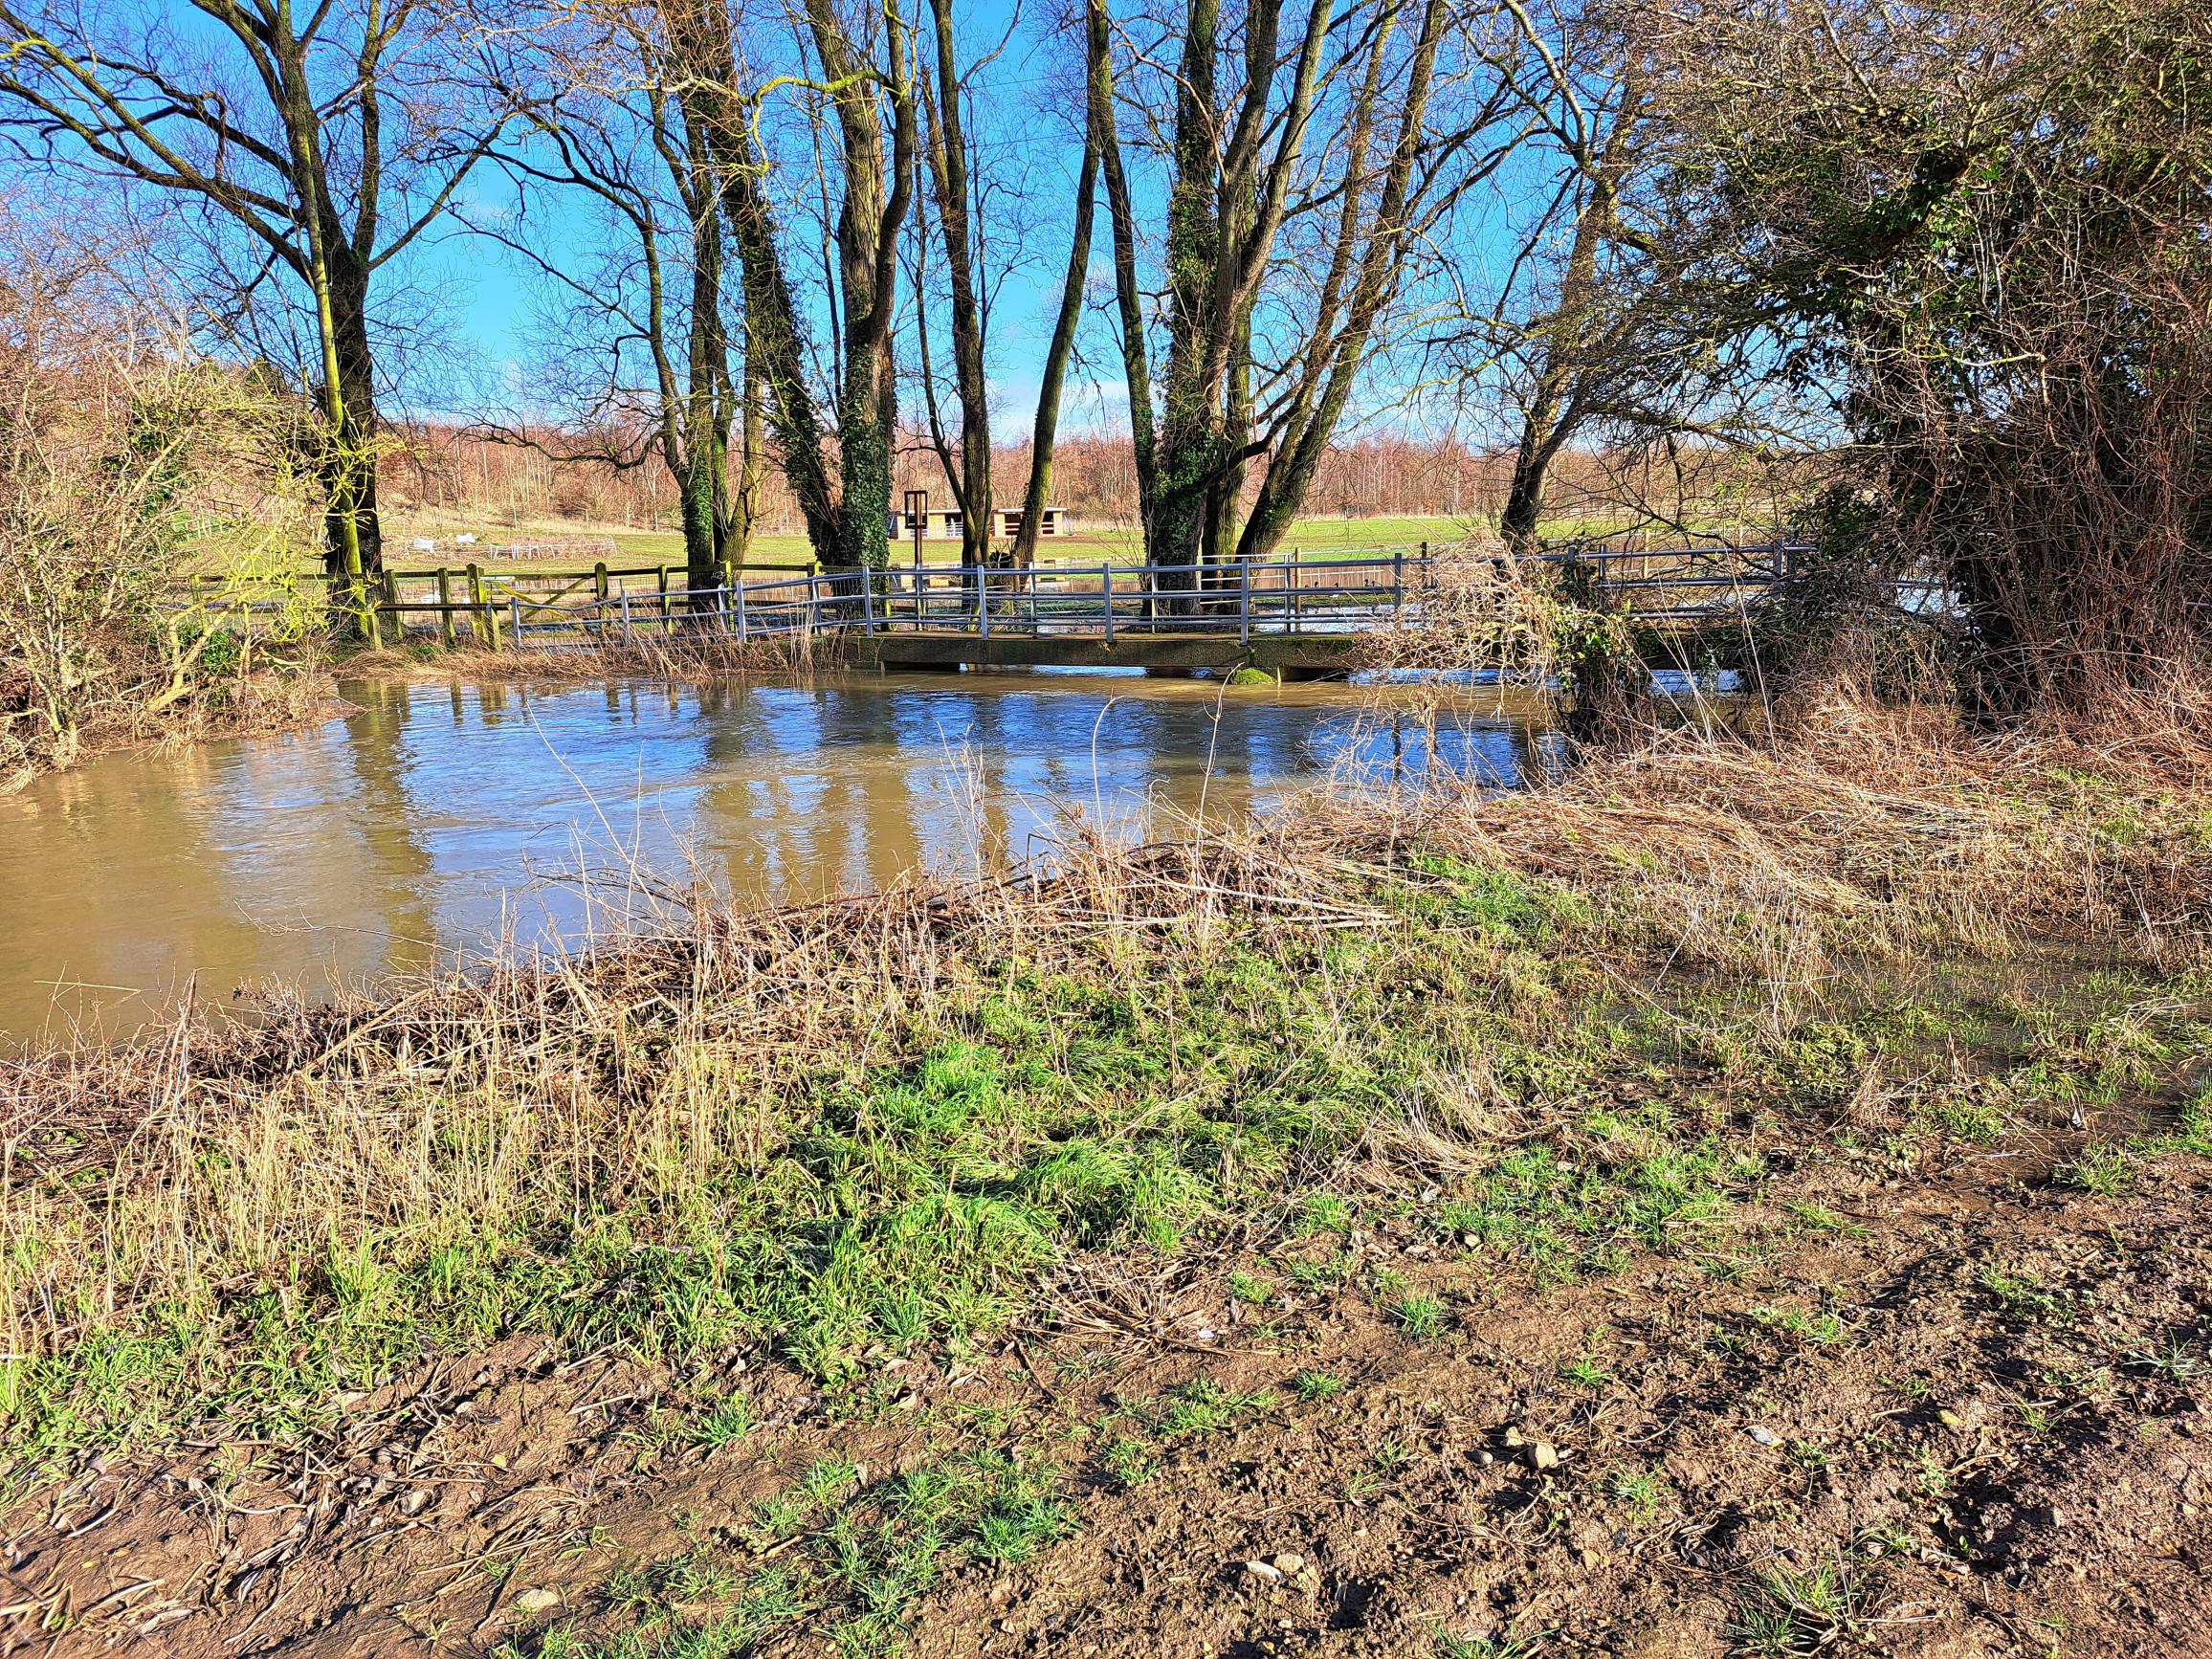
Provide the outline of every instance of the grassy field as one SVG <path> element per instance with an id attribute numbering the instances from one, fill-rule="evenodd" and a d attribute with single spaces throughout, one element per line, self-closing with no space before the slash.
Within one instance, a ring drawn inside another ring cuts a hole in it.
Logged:
<path id="1" fill-rule="evenodd" d="M 2212 1632 L 2189 1582 L 2206 1546 L 2212 1318 L 2201 1213 L 2212 1144 L 2212 800 L 2200 749 L 1978 742 L 1931 723 L 1857 709 L 1772 752 L 1668 739 L 1532 796 L 1332 805 L 1141 854 L 1098 852 L 1049 885 L 923 886 L 796 913 L 700 916 L 682 937 L 475 981 L 396 985 L 349 1006 L 17 1062 L 0 1258 L 11 1325 L 0 1387 L 16 1608 L 50 1653 L 151 1639 L 185 1656 L 312 1640 L 319 1653 L 462 1652 L 599 1659 L 789 1653 L 1766 1653 L 1880 1644 L 1904 1620 L 1923 1651 L 2188 1652 Z"/>
<path id="2" fill-rule="evenodd" d="M 483 523 L 394 511 L 386 516 L 387 556 L 395 568 L 411 569 L 467 563 L 470 550 L 453 546 L 451 537 L 465 530 L 479 535 L 485 544 L 523 542 L 612 543 L 617 560 L 641 564 L 680 564 L 684 554 L 680 534 L 574 520 L 539 520 L 513 526 L 486 527 Z M 1354 556 L 1366 551 L 1450 544 L 1485 528 L 1479 520 L 1440 515 L 1360 518 L 1311 518 L 1298 520 L 1281 550 L 1309 558 Z M 1040 544 L 1039 559 L 1043 564 L 1136 564 L 1141 559 L 1140 541 L 1134 526 L 1079 532 Z M 811 563 L 812 553 L 806 536 L 794 534 L 765 534 L 753 539 L 748 564 L 770 566 Z M 1596 537 L 1619 532 L 1622 522 L 1584 517 L 1559 517 L 1546 522 L 1542 533 L 1549 538 Z M 958 541 L 933 540 L 923 542 L 925 560 L 932 564 L 955 564 L 961 556 Z M 590 560 L 534 559 L 518 567 L 550 572 L 589 567 Z M 903 542 L 891 551 L 894 564 L 911 564 L 912 542 Z M 408 544 L 418 538 L 438 541 L 438 552 L 416 553 Z M 1715 521 L 1715 531 L 1733 528 Z"/>
<path id="3" fill-rule="evenodd" d="M 656 532 L 593 524 L 551 521 L 497 531 L 396 514 L 390 516 L 389 553 L 395 564 L 411 565 L 431 557 L 405 553 L 406 542 L 419 536 L 447 539 L 458 529 L 476 529 L 486 541 L 610 539 L 623 556 L 646 563 L 682 561 L 682 537 L 675 531 Z M 1466 535 L 1472 523 L 1446 517 L 1300 520 L 1285 544 L 1310 556 L 1453 540 Z M 1079 533 L 1040 544 L 1039 558 L 1048 563 L 1134 563 L 1140 557 L 1137 532 L 1129 528 Z M 757 564 L 806 562 L 812 556 L 804 535 L 765 535 L 755 538 L 748 559 Z M 924 541 L 925 559 L 934 564 L 957 564 L 961 546 L 953 540 Z M 901 543 L 892 557 L 900 564 L 911 562 L 912 543 Z"/>

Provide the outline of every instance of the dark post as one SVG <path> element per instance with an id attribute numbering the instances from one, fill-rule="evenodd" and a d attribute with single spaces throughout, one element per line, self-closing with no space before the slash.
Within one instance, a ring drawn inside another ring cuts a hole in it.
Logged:
<path id="1" fill-rule="evenodd" d="M 928 491 L 920 489 L 908 489 L 903 495 L 903 509 L 914 542 L 914 564 L 918 572 L 923 564 L 922 542 L 925 533 L 929 499 Z"/>

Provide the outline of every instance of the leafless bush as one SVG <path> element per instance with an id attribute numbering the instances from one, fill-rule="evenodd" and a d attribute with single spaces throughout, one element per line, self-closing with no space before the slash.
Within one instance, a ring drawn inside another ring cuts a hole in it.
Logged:
<path id="1" fill-rule="evenodd" d="M 1380 670 L 1499 671 L 1509 677 L 1542 685 L 1558 667 L 1555 638 L 1559 608 L 1548 572 L 1493 537 L 1477 537 L 1433 552 L 1420 604 L 1396 625 L 1362 636 L 1360 666 Z"/>
<path id="2" fill-rule="evenodd" d="M 2212 319 L 2203 302 L 2212 278 L 2212 19 L 2186 0 L 1974 0 L 1905 11 L 1869 0 L 1710 0 L 1644 13 L 1642 25 L 1674 134 L 1683 223 L 1724 226 L 1703 269 L 1716 322 L 1771 331 L 1773 363 L 1800 383 L 1833 385 L 1853 438 L 1853 489 L 1831 491 L 1821 533 L 1825 557 L 1938 577 L 1958 599 L 1973 636 L 1968 686 L 1990 710 L 2092 707 L 2157 683 L 2201 648 L 2205 613 L 2197 608 L 2212 561 Z"/>
<path id="3" fill-rule="evenodd" d="M 0 785 L 45 766 L 67 764 L 90 738 L 134 736 L 262 700 L 272 688 L 253 678 L 252 649 L 177 586 L 195 560 L 244 579 L 294 566 L 312 544 L 312 498 L 292 471 L 294 405 L 253 378 L 192 352 L 172 321 L 135 299 L 116 274 L 107 249 L 73 245 L 64 237 L 0 215 Z M 300 616 L 280 611 L 261 633 L 298 636 Z"/>

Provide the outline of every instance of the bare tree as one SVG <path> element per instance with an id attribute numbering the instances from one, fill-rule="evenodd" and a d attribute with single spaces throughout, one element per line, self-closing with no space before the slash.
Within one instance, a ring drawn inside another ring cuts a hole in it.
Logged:
<path id="1" fill-rule="evenodd" d="M 476 230 L 517 252 L 567 297 L 554 330 L 571 417 L 558 453 L 627 469 L 658 458 L 676 486 L 691 588 L 715 587 L 745 554 L 757 510 L 763 440 L 758 387 L 733 361 L 741 328 L 732 324 L 725 277 L 725 232 L 718 133 L 735 63 L 723 0 L 660 0 L 649 6 L 610 2 L 581 9 L 564 5 L 494 34 L 512 82 L 539 87 L 498 161 L 520 187 L 522 213 L 490 215 Z M 605 236 L 579 237 L 573 211 L 579 201 L 597 210 Z M 525 427 L 488 427 L 506 441 L 545 442 Z"/>
<path id="2" fill-rule="evenodd" d="M 1101 0 L 1087 0 L 1084 8 L 1085 65 L 1084 144 L 1078 176 L 1071 238 L 1059 305 L 1041 371 L 1038 400 L 1033 419 L 1029 472 L 1020 525 L 1011 556 L 1015 566 L 1032 564 L 1045 509 L 1051 502 L 1057 428 L 1067 368 L 1080 322 L 1090 263 L 1101 156 L 1114 118 L 1108 37 Z"/>
<path id="3" fill-rule="evenodd" d="M 439 219 L 503 123 L 498 107 L 459 122 L 447 96 L 433 12 L 420 0 L 370 0 L 357 9 L 320 4 L 301 21 L 284 0 L 192 0 L 199 27 L 50 0 L 0 0 L 0 102 L 7 126 L 38 161 L 78 166 L 193 201 L 218 236 L 245 239 L 256 254 L 240 301 L 251 303 L 273 276 L 312 313 L 318 358 L 303 369 L 316 386 L 322 425 L 321 470 L 328 495 L 327 559 L 371 627 L 362 581 L 382 567 L 372 448 L 378 391 L 371 295 L 374 278 Z"/>
<path id="4" fill-rule="evenodd" d="M 931 395 L 930 415 L 962 522 L 963 563 L 976 566 L 988 561 L 993 514 L 991 432 L 985 363 L 984 316 L 979 263 L 982 257 L 971 178 L 976 155 L 962 107 L 968 96 L 958 59 L 953 0 L 929 0 L 933 28 L 934 81 L 922 77 L 922 110 L 927 128 L 924 146 L 946 260 L 956 387 L 961 413 L 960 463 L 952 466 Z M 924 373 L 930 372 L 923 337 Z M 917 292 L 918 307 L 927 296 Z"/>
<path id="5" fill-rule="evenodd" d="M 741 260 L 748 365 L 760 377 L 766 421 L 819 559 L 831 569 L 879 568 L 885 563 L 896 407 L 892 346 L 900 235 L 911 203 L 919 144 L 911 26 L 893 4 L 845 16 L 834 0 L 804 0 L 797 31 L 815 66 L 809 124 L 813 137 L 833 124 L 835 165 L 819 169 L 814 183 L 834 210 L 827 215 L 828 309 L 836 332 L 831 382 L 838 466 L 832 481 L 824 453 L 825 423 L 808 372 L 808 327 L 785 261 L 770 182 L 777 168 L 759 128 L 762 89 L 741 86 L 734 67 L 724 84 L 731 92 L 717 126 L 726 221 Z"/>
<path id="6" fill-rule="evenodd" d="M 1317 465 L 1408 290 L 1409 265 L 1449 207 L 1498 165 L 1508 146 L 1493 129 L 1508 100 L 1502 88 L 1470 62 L 1447 61 L 1456 22 L 1446 0 L 1364 0 L 1339 13 L 1330 0 L 1314 0 L 1294 14 L 1281 0 L 1252 0 L 1231 14 L 1216 0 L 1190 0 L 1173 18 L 1175 68 L 1156 74 L 1158 103 L 1141 111 L 1160 133 L 1168 201 L 1162 254 L 1164 360 L 1154 424 L 1151 351 L 1139 290 L 1137 231 L 1117 132 L 1106 135 L 1103 156 L 1116 245 L 1117 290 L 1150 558 L 1181 565 L 1272 551 L 1300 508 Z M 1254 512 L 1243 519 L 1248 468 L 1263 464 Z"/>
<path id="7" fill-rule="evenodd" d="M 1552 12 L 1542 27 L 1526 8 L 1515 7 L 1515 15 L 1526 35 L 1511 77 L 1559 161 L 1559 172 L 1512 270 L 1536 276 L 1542 294 L 1533 316 L 1511 317 L 1514 283 L 1507 283 L 1507 319 L 1487 333 L 1521 370 L 1509 386 L 1521 418 L 1513 474 L 1500 516 L 1499 532 L 1509 545 L 1524 551 L 1534 546 L 1550 472 L 1560 452 L 1597 419 L 1624 414 L 1623 403 L 1648 377 L 1631 362 L 1635 291 L 1648 284 L 1648 273 L 1623 270 L 1653 246 L 1626 219 L 1622 196 L 1639 153 L 1645 99 L 1631 60 L 1602 26 L 1582 29 L 1580 14 Z M 1544 257 L 1564 225 L 1564 258 Z"/>

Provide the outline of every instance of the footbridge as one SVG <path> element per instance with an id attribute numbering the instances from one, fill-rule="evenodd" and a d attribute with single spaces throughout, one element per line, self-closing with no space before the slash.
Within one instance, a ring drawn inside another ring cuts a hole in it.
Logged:
<path id="1" fill-rule="evenodd" d="M 896 566 L 870 572 L 796 572 L 696 590 L 660 583 L 644 591 L 609 582 L 585 596 L 539 596 L 484 577 L 480 604 L 502 644 L 525 651 L 719 635 L 740 642 L 835 638 L 862 664 L 902 668 L 1049 666 L 1131 667 L 1174 673 L 1250 666 L 1293 678 L 1342 674 L 1353 662 L 1361 639 L 1379 629 L 1415 626 L 1467 572 L 1467 559 L 1410 546 L 1330 559 L 1239 561 L 1198 565 Z M 1539 556 L 1546 563 L 1575 563 L 1591 593 L 1661 633 L 1692 634 L 1736 616 L 1779 579 L 1789 546 L 1729 546 Z M 425 612 L 451 630 L 445 604 L 408 602 L 404 575 L 386 608 L 400 630 Z"/>
<path id="2" fill-rule="evenodd" d="M 726 641 L 807 649 L 827 641 L 842 659 L 885 668 L 1129 667 L 1173 673 L 1253 667 L 1290 678 L 1339 675 L 1357 663 L 1361 642 L 1381 630 L 1416 628 L 1446 613 L 1477 621 L 1493 578 L 1503 592 L 1507 562 L 1461 552 L 1432 556 L 1427 544 L 1318 559 L 1237 560 L 1205 564 L 1057 564 L 1018 568 L 908 565 L 867 571 L 758 565 L 715 587 L 685 587 L 680 565 L 551 570 L 521 565 L 384 571 L 362 596 L 371 640 L 542 651 Z M 1566 582 L 1579 595 L 1629 617 L 1659 653 L 1674 658 L 1738 627 L 1746 609 L 1781 579 L 1798 547 L 1776 543 L 1624 550 L 1597 547 L 1535 555 L 1536 563 L 1574 567 Z M 301 576 L 248 593 L 228 579 L 178 596 L 179 608 L 255 639 L 304 611 L 353 609 L 361 601 L 326 590 L 327 578 Z"/>

